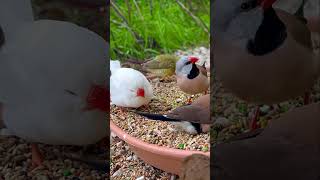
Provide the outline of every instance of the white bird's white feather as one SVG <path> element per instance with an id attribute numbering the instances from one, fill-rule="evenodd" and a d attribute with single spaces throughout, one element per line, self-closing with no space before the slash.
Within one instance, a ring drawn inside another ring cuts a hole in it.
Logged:
<path id="1" fill-rule="evenodd" d="M 111 74 L 112 74 L 116 73 L 114 72 L 121 68 L 121 66 L 120 61 L 116 60 L 111 60 L 110 63 L 110 68 Z"/>
<path id="2" fill-rule="evenodd" d="M 48 144 L 71 145 L 83 145 L 95 143 L 107 135 L 107 124 L 105 120 L 107 113 L 98 111 L 82 111 L 86 104 L 86 99 L 92 84 L 105 84 L 107 75 L 106 68 L 107 70 L 108 45 L 105 40 L 93 32 L 74 24 L 60 21 L 42 20 L 24 23 L 14 32 L 11 40 L 7 42 L 1 51 L 0 72 L 0 81 L 3 83 L 0 91 L 0 100 L 4 103 L 3 116 L 5 125 L 11 132 L 20 137 L 32 142 L 39 142 Z M 73 91 L 76 95 L 68 94 L 65 90 Z M 6 18 L 1 15 L 2 20 Z M 9 0 L 4 1 L 9 4 Z M 21 3 L 26 2 L 30 1 L 21 1 Z M 1 8 L 4 8 L 1 3 Z"/>
<path id="3" fill-rule="evenodd" d="M 23 24 L 25 23 L 32 22 L 33 20 L 33 13 L 31 4 L 30 0 L 1 0 L 0 3 L 0 24 L 3 29 L 4 33 L 8 35 L 5 40 L 10 40 L 15 31 Z"/>
<path id="4" fill-rule="evenodd" d="M 39 142 L 47 144 L 60 145 L 86 145 L 95 143 L 107 135 L 107 124 L 105 121 L 106 113 L 95 111 L 87 111 L 85 112 L 81 111 L 85 104 L 81 99 L 65 93 L 61 92 L 58 97 L 58 93 L 53 97 L 50 98 L 46 104 L 39 98 L 45 98 L 44 95 L 39 97 L 31 102 L 6 104 L 3 110 L 4 113 L 3 118 L 6 120 L 5 123 L 9 130 L 15 135 L 31 142 Z"/>
<path id="5" fill-rule="evenodd" d="M 151 85 L 144 75 L 140 72 L 136 70 L 129 68 L 119 68 L 115 73 L 111 75 L 110 82 L 110 90 L 111 100 L 112 104 L 123 107 L 128 107 L 137 108 L 143 105 L 145 105 L 149 103 L 153 95 L 153 90 Z M 145 92 L 145 97 L 137 97 L 136 93 L 138 88 L 143 88 Z"/>

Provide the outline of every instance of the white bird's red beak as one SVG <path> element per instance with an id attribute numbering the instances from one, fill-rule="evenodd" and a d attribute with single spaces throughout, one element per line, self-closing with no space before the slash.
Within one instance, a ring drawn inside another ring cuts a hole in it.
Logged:
<path id="1" fill-rule="evenodd" d="M 140 97 L 145 97 L 145 92 L 143 88 L 138 88 L 137 91 L 137 96 Z"/>
<path id="2" fill-rule="evenodd" d="M 104 112 L 109 112 L 110 108 L 109 106 L 110 104 L 110 97 L 109 92 L 106 87 L 105 87 L 101 85 L 92 85 L 87 97 L 86 102 L 87 100 L 87 107 L 83 109 L 85 111 L 97 109 Z"/>

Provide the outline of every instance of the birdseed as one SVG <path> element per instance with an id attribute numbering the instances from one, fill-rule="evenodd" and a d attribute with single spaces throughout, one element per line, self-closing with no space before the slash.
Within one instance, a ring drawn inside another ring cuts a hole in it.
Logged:
<path id="1" fill-rule="evenodd" d="M 111 120 L 122 129 L 131 135 L 144 141 L 149 143 L 167 147 L 172 148 L 188 150 L 208 151 L 210 148 L 210 142 L 209 133 L 203 133 L 196 135 L 192 135 L 182 131 L 178 131 L 171 123 L 167 122 L 156 121 L 150 120 L 134 113 L 126 110 L 122 111 L 117 107 L 113 105 L 111 108 Z M 163 114 L 180 106 L 185 105 L 190 95 L 184 93 L 177 87 L 176 82 L 160 82 L 156 79 L 151 83 L 154 88 L 154 97 L 147 107 L 139 108 L 138 110 L 146 112 L 155 113 L 159 113 Z M 199 94 L 192 97 L 193 100 L 202 95 Z M 160 85 L 158 86 L 154 85 L 157 83 Z"/>
<path id="2" fill-rule="evenodd" d="M 6 180 L 10 180 L 12 179 L 17 180 L 40 179 L 38 180 L 61 179 L 74 179 L 72 180 L 81 179 L 87 180 L 100 179 L 108 179 L 108 174 L 94 170 L 87 165 L 78 161 L 75 161 L 63 158 L 61 155 L 63 153 L 73 153 L 79 150 L 79 147 L 67 146 L 54 146 L 39 144 L 39 147 L 43 153 L 45 159 L 43 165 L 31 170 L 31 148 L 29 143 L 22 139 L 14 137 L 4 137 L 0 136 L 0 179 Z"/>
<path id="3" fill-rule="evenodd" d="M 145 119 L 138 115 L 128 112 L 120 113 L 119 108 L 112 106 L 111 109 L 111 119 L 122 129 L 133 136 L 150 143 L 168 147 L 177 148 L 182 145 L 186 149 L 191 149 L 209 151 L 209 134 L 203 134 L 195 136 L 187 134 L 183 132 L 176 132 L 173 126 L 166 122 L 158 122 Z M 168 173 L 146 164 L 141 160 L 130 150 L 128 145 L 118 137 L 110 135 L 114 139 L 110 146 L 111 156 L 111 160 L 110 165 L 111 169 L 110 174 L 112 180 L 135 180 L 142 177 L 147 180 L 172 180 L 176 179 L 176 176 Z M 179 90 L 176 86 L 174 77 L 165 80 L 153 79 L 152 84 L 154 88 L 154 92 L 155 98 L 146 109 L 141 108 L 138 110 L 156 113 L 165 113 L 174 108 L 185 104 L 187 99 L 189 96 Z M 202 62 L 210 60 L 210 49 L 203 47 L 198 48 L 185 50 L 185 51 L 179 50 L 174 54 L 180 57 L 192 55 L 200 58 Z M 201 95 L 193 96 L 193 100 L 200 96 Z M 120 173 L 116 172 L 120 169 Z M 180 137 L 178 139 L 174 137 Z"/>

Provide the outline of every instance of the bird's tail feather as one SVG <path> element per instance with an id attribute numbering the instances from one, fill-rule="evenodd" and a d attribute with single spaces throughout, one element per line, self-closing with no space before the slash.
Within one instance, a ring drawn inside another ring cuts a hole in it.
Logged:
<path id="1" fill-rule="evenodd" d="M 178 120 L 169 118 L 164 115 L 160 114 L 154 114 L 143 112 L 138 111 L 134 111 L 134 113 L 138 114 L 152 120 L 157 120 L 162 121 L 173 122 L 180 121 Z"/>
<path id="2" fill-rule="evenodd" d="M 117 70 L 121 68 L 121 66 L 120 61 L 116 60 L 110 60 L 110 70 L 112 75 L 116 70 Z"/>
<path id="3" fill-rule="evenodd" d="M 16 29 L 20 28 L 23 23 L 26 22 L 31 22 L 34 20 L 33 16 L 33 12 L 31 2 L 30 0 L 22 0 L 24 1 L 18 0 L 1 0 L 0 3 L 0 23 L 6 36 L 13 36 Z"/>

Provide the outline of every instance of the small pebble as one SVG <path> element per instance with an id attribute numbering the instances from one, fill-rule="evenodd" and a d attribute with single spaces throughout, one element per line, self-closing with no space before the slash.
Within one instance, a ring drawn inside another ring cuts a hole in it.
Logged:
<path id="1" fill-rule="evenodd" d="M 136 178 L 136 180 L 144 180 L 146 178 L 143 176 Z"/>
<path id="2" fill-rule="evenodd" d="M 264 106 L 260 107 L 261 114 L 267 114 L 270 110 L 270 106 L 266 105 L 262 105 Z"/>
<path id="3" fill-rule="evenodd" d="M 132 156 L 130 156 L 126 158 L 127 161 L 131 161 L 132 160 Z"/>
<path id="4" fill-rule="evenodd" d="M 230 119 L 229 121 L 227 118 L 223 117 L 219 117 L 215 120 L 214 125 L 218 125 L 223 127 L 224 128 L 225 128 L 231 125 Z"/>
<path id="5" fill-rule="evenodd" d="M 114 173 L 113 173 L 112 177 L 114 177 L 121 176 L 121 175 L 123 171 L 124 170 L 120 169 L 118 170 Z"/>
<path id="6" fill-rule="evenodd" d="M 133 160 L 137 161 L 136 160 L 139 158 L 135 155 L 133 155 Z"/>
<path id="7" fill-rule="evenodd" d="M 176 175 L 171 175 L 170 180 L 176 180 L 176 178 L 177 180 Z"/>

